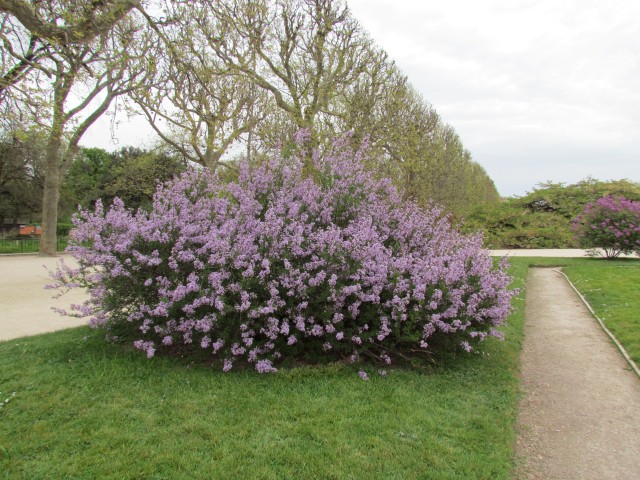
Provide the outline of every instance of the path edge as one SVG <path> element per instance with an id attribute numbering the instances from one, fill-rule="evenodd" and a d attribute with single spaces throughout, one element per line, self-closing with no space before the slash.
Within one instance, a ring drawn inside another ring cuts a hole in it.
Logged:
<path id="1" fill-rule="evenodd" d="M 581 300 L 584 305 L 586 306 L 590 313 L 596 320 L 605 333 L 609 336 L 632 369 L 640 379 L 640 369 L 629 355 L 626 350 L 611 331 L 606 326 L 602 320 L 597 315 L 586 299 L 571 281 L 567 275 L 559 268 L 554 268 L 553 271 L 562 275 Z"/>

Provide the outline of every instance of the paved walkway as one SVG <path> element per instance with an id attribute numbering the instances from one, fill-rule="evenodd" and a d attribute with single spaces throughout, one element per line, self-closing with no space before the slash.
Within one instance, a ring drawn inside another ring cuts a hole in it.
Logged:
<path id="1" fill-rule="evenodd" d="M 45 267 L 54 268 L 58 258 L 42 257 L 35 255 L 16 255 L 14 256 L 0 256 L 0 340 L 6 340 L 29 335 L 39 334 L 86 324 L 86 320 L 61 316 L 50 308 L 54 306 L 66 308 L 73 303 L 79 304 L 86 298 L 86 294 L 79 290 L 70 291 L 61 298 L 56 300 L 51 297 L 56 293 L 43 287 L 50 283 Z M 69 256 L 64 256 L 65 260 L 71 264 L 72 260 Z"/>
<path id="2" fill-rule="evenodd" d="M 504 249 L 502 250 L 492 250 L 491 253 L 494 256 L 513 256 L 536 257 L 587 257 L 587 250 L 579 249 Z"/>
<path id="3" fill-rule="evenodd" d="M 505 249 L 503 250 L 492 250 L 491 253 L 494 256 L 499 256 L 538 257 L 589 257 L 588 250 L 580 249 Z M 635 256 L 633 253 L 628 255 L 622 254 L 620 258 L 628 257 L 630 258 Z"/>
<path id="4" fill-rule="evenodd" d="M 640 380 L 562 276 L 551 269 L 535 268 L 528 271 L 525 314 L 525 338 L 522 356 L 522 381 L 524 397 L 521 402 L 518 426 L 517 455 L 519 466 L 519 478 L 532 479 L 616 479 L 623 480 L 640 479 Z"/>

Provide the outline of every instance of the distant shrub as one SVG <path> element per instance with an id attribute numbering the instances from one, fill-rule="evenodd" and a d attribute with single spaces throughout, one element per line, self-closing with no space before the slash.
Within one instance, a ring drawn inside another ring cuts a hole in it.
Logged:
<path id="1" fill-rule="evenodd" d="M 134 345 L 152 357 L 157 351 L 179 348 L 206 351 L 221 358 L 225 372 L 238 362 L 251 362 L 259 372 L 272 372 L 281 357 L 312 358 L 318 355 L 356 358 L 363 354 L 388 362 L 401 349 L 428 351 L 438 344 L 456 345 L 470 352 L 474 344 L 490 335 L 500 337 L 499 328 L 510 310 L 509 279 L 504 261 L 495 267 L 478 236 L 464 236 L 453 230 L 438 208 L 422 209 L 403 201 L 387 180 L 373 180 L 361 166 L 362 151 L 352 152 L 341 139 L 327 156 L 314 156 L 311 169 L 302 158 L 276 159 L 253 169 L 243 162 L 238 181 L 224 184 L 211 172 L 193 169 L 157 190 L 151 211 L 132 213 L 117 199 L 107 212 L 99 203 L 94 211 L 81 211 L 75 218 L 69 251 L 80 263 L 80 269 L 61 268 L 56 274 L 58 285 L 87 285 L 92 299 L 76 308 L 81 314 L 92 315 L 91 326 L 129 326 L 136 334 Z"/>
<path id="2" fill-rule="evenodd" d="M 623 197 L 606 196 L 586 205 L 584 212 L 574 220 L 573 226 L 580 244 L 586 248 L 600 248 L 606 258 L 616 258 L 621 254 L 640 253 L 640 202 L 629 200 Z"/>
<path id="3" fill-rule="evenodd" d="M 561 216 L 548 212 L 532 212 L 510 199 L 501 203 L 476 208 L 468 214 L 462 227 L 463 231 L 470 232 L 483 230 L 486 248 L 505 249 L 552 248 L 577 248 L 574 237 L 571 231 L 571 221 Z"/>
<path id="4" fill-rule="evenodd" d="M 58 224 L 57 222 L 56 235 L 60 236 L 67 237 L 70 231 L 74 226 L 73 223 L 65 223 L 59 222 Z"/>
<path id="5" fill-rule="evenodd" d="M 572 221 L 583 212 L 585 205 L 607 195 L 621 196 L 636 201 L 640 201 L 640 184 L 625 180 L 598 181 L 590 178 L 571 185 L 549 182 L 540 184 L 522 197 L 509 197 L 498 203 L 479 205 L 469 209 L 464 216 L 463 231 L 471 232 L 480 230 L 484 232 L 485 244 L 488 248 L 578 248 L 579 245 L 572 230 Z"/>

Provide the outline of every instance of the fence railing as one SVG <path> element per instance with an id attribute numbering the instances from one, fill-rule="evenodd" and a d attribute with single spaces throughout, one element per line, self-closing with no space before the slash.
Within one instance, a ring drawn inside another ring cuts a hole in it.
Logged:
<path id="1" fill-rule="evenodd" d="M 39 238 L 25 238 L 23 239 L 0 239 L 0 254 L 32 253 L 35 253 L 39 251 Z M 57 239 L 57 251 L 63 251 L 67 244 L 67 237 L 61 237 Z"/>

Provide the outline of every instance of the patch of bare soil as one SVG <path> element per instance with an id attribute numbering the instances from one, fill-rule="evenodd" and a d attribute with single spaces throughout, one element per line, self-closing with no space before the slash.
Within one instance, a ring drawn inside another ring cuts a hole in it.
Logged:
<path id="1" fill-rule="evenodd" d="M 516 451 L 517 465 L 514 478 L 523 479 L 640 479 L 640 380 L 561 275 L 548 268 L 529 269 L 525 313 L 525 337 L 522 358 L 522 382 L 523 396 L 520 405 Z"/>

